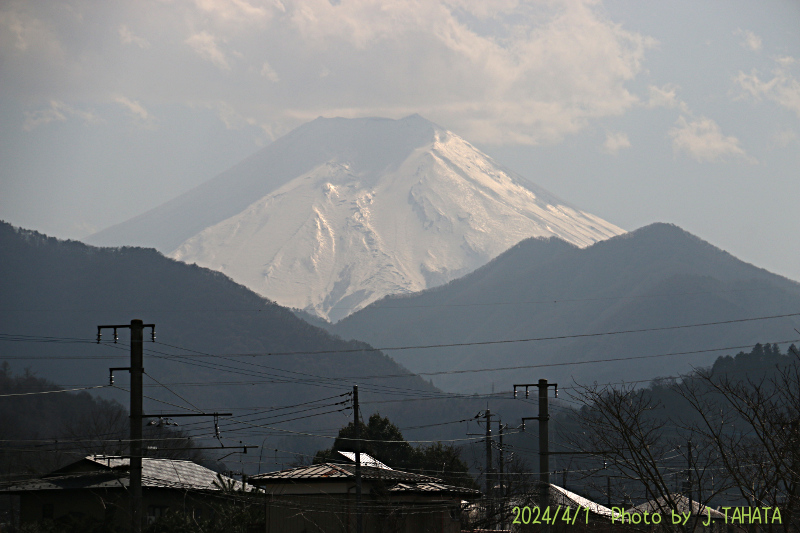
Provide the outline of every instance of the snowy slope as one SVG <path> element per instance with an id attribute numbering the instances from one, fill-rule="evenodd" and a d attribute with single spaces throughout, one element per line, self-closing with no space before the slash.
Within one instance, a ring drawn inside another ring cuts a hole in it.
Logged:
<path id="1" fill-rule="evenodd" d="M 297 174 L 269 174 L 270 187 L 262 187 L 263 195 L 252 196 L 258 187 L 250 187 L 247 207 L 228 209 L 207 222 L 196 222 L 183 234 L 192 233 L 169 254 L 176 259 L 215 269 L 282 305 L 304 309 L 319 316 L 335 321 L 388 294 L 411 292 L 439 285 L 474 270 L 527 236 L 556 236 L 582 247 L 624 232 L 620 228 L 571 206 L 505 170 L 461 138 L 415 115 L 399 121 L 380 119 L 319 119 L 288 135 L 294 139 L 282 147 L 288 157 L 305 157 L 302 162 L 280 163 L 285 167 L 298 169 Z M 257 165 L 249 164 L 249 173 L 258 176 Z M 225 190 L 221 175 L 215 187 Z"/>

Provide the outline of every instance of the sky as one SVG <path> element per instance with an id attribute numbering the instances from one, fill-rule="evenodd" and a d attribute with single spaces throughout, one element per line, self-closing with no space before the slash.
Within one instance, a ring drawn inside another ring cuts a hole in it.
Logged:
<path id="1" fill-rule="evenodd" d="M 402 118 L 415 112 L 467 139 L 502 164 L 575 205 L 630 231 L 653 222 L 672 222 L 744 260 L 800 281 L 800 2 L 793 0 L 604 0 L 68 0 L 3 0 L 0 4 L 0 220 L 62 238 L 78 239 L 144 212 L 217 175 L 299 125 L 320 116 Z"/>

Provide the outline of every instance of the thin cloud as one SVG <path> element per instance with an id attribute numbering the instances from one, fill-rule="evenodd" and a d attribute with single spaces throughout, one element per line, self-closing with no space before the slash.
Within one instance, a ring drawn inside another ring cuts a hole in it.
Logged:
<path id="1" fill-rule="evenodd" d="M 774 145 L 780 148 L 784 148 L 788 146 L 794 142 L 798 139 L 798 135 L 795 131 L 790 129 L 785 129 L 787 130 L 782 130 L 774 134 L 772 138 Z"/>
<path id="2" fill-rule="evenodd" d="M 623 132 L 606 132 L 606 139 L 603 146 L 605 152 L 612 155 L 617 155 L 620 150 L 630 148 L 631 144 L 628 135 Z"/>
<path id="3" fill-rule="evenodd" d="M 25 120 L 23 124 L 23 130 L 30 131 L 40 126 L 55 122 L 65 121 L 71 117 L 77 118 L 81 120 L 86 124 L 98 124 L 104 121 L 92 111 L 84 111 L 70 106 L 61 101 L 51 100 L 49 106 L 35 111 L 28 111 L 24 112 Z"/>
<path id="4" fill-rule="evenodd" d="M 740 42 L 741 46 L 752 51 L 756 52 L 761 50 L 763 46 L 762 39 L 750 30 L 743 30 L 739 29 L 734 33 L 744 39 Z"/>
<path id="5" fill-rule="evenodd" d="M 140 106 L 212 104 L 223 96 L 236 113 L 270 126 L 275 131 L 287 131 L 300 124 L 298 117 L 329 116 L 342 109 L 351 110 L 349 116 L 381 115 L 396 118 L 417 112 L 479 143 L 554 143 L 583 130 L 598 119 L 623 115 L 642 102 L 628 86 L 641 75 L 647 51 L 656 44 L 652 38 L 611 21 L 600 3 L 593 0 L 562 0 L 543 2 L 534 9 L 526 2 L 503 0 L 489 7 L 477 0 L 348 0 L 336 3 L 325 0 L 197 0 L 186 2 L 154 2 L 141 9 L 137 3 L 122 3 L 117 10 L 92 9 L 97 0 L 75 7 L 98 19 L 83 39 L 77 37 L 75 25 L 57 17 L 51 3 L 18 3 L 13 8 L 47 19 L 65 46 L 63 56 L 41 55 L 26 61 L 24 69 L 15 63 L 7 74 L 13 88 L 28 98 L 27 87 L 37 87 L 43 104 L 54 98 L 66 101 L 105 102 L 110 94 L 135 94 Z M 18 38 L 6 31 L 0 59 L 7 60 Z M 121 44 L 158 50 L 158 54 L 132 56 Z M 21 33 L 27 46 L 38 42 Z M 92 28 L 114 27 L 110 34 Z"/>
<path id="6" fill-rule="evenodd" d="M 216 102 L 208 102 L 198 105 L 201 107 L 213 110 L 217 113 L 218 118 L 225 124 L 226 128 L 230 130 L 239 129 L 249 126 L 256 127 L 260 127 L 254 118 L 249 117 L 245 117 L 238 113 L 234 107 L 230 103 L 223 101 Z"/>
<path id="7" fill-rule="evenodd" d="M 779 65 L 773 72 L 773 78 L 766 80 L 762 80 L 758 72 L 754 70 L 749 74 L 740 71 L 735 81 L 748 94 L 757 99 L 765 98 L 773 101 L 800 116 L 800 80 L 789 72 L 787 67 L 794 64 L 794 58 L 781 58 L 776 61 Z"/>
<path id="8" fill-rule="evenodd" d="M 273 82 L 278 82 L 280 78 L 273 68 L 271 67 L 269 63 L 265 61 L 262 65 L 260 72 L 261 76 L 268 79 Z"/>
<path id="9" fill-rule="evenodd" d="M 139 124 L 148 128 L 152 128 L 155 127 L 155 122 L 154 118 L 151 114 L 139 101 L 135 101 L 121 95 L 117 95 L 112 99 L 117 103 L 123 106 L 136 121 Z"/>
<path id="10" fill-rule="evenodd" d="M 678 108 L 685 113 L 689 112 L 687 104 L 678 98 L 677 94 L 679 87 L 671 84 L 667 84 L 662 87 L 655 86 L 653 85 L 649 86 L 649 99 L 647 105 L 650 108 L 657 108 L 661 107 L 670 108 Z"/>
<path id="11" fill-rule="evenodd" d="M 254 5 L 244 0 L 195 0 L 195 5 L 202 11 L 216 16 L 223 20 L 238 23 L 260 21 L 271 17 L 271 10 L 261 6 Z M 271 7 L 274 9 L 280 9 L 280 2 L 275 2 Z"/>
<path id="12" fill-rule="evenodd" d="M 147 40 L 134 34 L 126 25 L 121 25 L 118 30 L 119 35 L 121 43 L 126 45 L 133 44 L 137 46 L 142 49 L 149 48 L 150 44 Z"/>
<path id="13" fill-rule="evenodd" d="M 58 102 L 52 101 L 50 107 L 34 111 L 24 111 L 25 121 L 22 128 L 26 131 L 31 131 L 40 126 L 56 121 L 65 121 L 67 117 L 60 109 L 62 105 Z"/>
<path id="14" fill-rule="evenodd" d="M 218 43 L 219 39 L 206 31 L 202 31 L 193 35 L 186 39 L 185 43 L 191 47 L 200 57 L 212 63 L 221 69 L 229 70 L 230 66 L 224 52 L 219 48 Z"/>
<path id="15" fill-rule="evenodd" d="M 755 164 L 756 160 L 747 155 L 740 145 L 740 141 L 735 136 L 725 136 L 717 123 L 710 119 L 705 117 L 690 121 L 681 116 L 669 133 L 675 153 L 684 152 L 699 162 L 716 162 L 728 159 L 742 159 Z"/>

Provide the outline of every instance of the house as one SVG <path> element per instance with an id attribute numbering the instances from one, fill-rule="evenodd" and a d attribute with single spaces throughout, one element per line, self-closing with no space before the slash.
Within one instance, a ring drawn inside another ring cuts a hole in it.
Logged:
<path id="1" fill-rule="evenodd" d="M 0 487 L 0 493 L 19 495 L 20 524 L 33 523 L 48 519 L 76 521 L 125 527 L 130 523 L 128 496 L 130 459 L 107 456 L 88 456 L 40 478 L 11 482 Z M 143 513 L 149 523 L 169 511 L 187 513 L 199 518 L 212 512 L 212 506 L 225 490 L 245 490 L 249 488 L 240 482 L 219 475 L 215 472 L 191 461 L 166 459 L 142 458 L 142 487 Z"/>
<path id="2" fill-rule="evenodd" d="M 361 481 L 363 526 L 365 532 L 382 531 L 401 533 L 421 533 L 425 532 L 460 533 L 462 501 L 480 498 L 480 491 L 448 485 L 433 477 L 395 470 L 362 453 Z M 342 464 L 328 463 L 305 466 L 250 477 L 249 482 L 265 490 L 266 532 L 338 532 L 347 533 L 356 531 L 357 515 L 355 462 L 348 460 Z"/>
<path id="3" fill-rule="evenodd" d="M 618 531 L 619 522 L 615 528 L 611 521 L 613 510 L 557 485 L 549 484 L 549 506 L 550 510 L 546 518 L 538 508 L 539 493 L 533 493 L 526 496 L 511 498 L 500 512 L 504 518 L 502 525 L 509 527 L 511 531 L 516 532 L 541 531 L 544 519 L 550 520 L 549 527 L 550 532 L 568 531 L 572 532 L 587 531 Z M 484 511 L 477 507 L 474 512 L 476 518 Z"/>
<path id="4" fill-rule="evenodd" d="M 632 518 L 635 513 L 644 518 L 645 513 L 651 515 L 656 514 L 660 515 L 661 524 L 673 525 L 673 516 L 680 520 L 685 520 L 685 526 L 684 531 L 713 532 L 722 532 L 728 530 L 724 514 L 689 498 L 683 494 L 675 493 L 666 497 L 662 497 L 648 501 L 626 511 Z M 643 524 L 638 524 L 642 527 L 647 527 Z"/>

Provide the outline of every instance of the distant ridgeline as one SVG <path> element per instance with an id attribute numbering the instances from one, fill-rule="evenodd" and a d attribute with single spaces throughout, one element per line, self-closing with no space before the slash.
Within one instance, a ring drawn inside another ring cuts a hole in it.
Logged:
<path id="1" fill-rule="evenodd" d="M 451 343 L 475 343 L 457 348 L 393 351 L 396 360 L 415 373 L 442 372 L 433 376 L 434 384 L 444 389 L 488 392 L 493 385 L 517 383 L 521 372 L 556 383 L 629 382 L 687 373 L 693 368 L 710 366 L 721 353 L 733 353 L 758 342 L 783 343 L 796 339 L 800 317 L 779 317 L 800 312 L 800 284 L 743 261 L 671 224 L 653 224 L 582 249 L 557 239 L 529 239 L 521 242 L 476 271 L 440 287 L 421 292 L 384 298 L 334 324 L 331 330 L 344 338 L 360 339 L 375 346 L 432 345 Z M 452 372 L 491 366 L 512 368 L 489 375 L 471 372 Z"/>
<path id="2" fill-rule="evenodd" d="M 110 330 L 104 332 L 102 345 L 95 344 L 96 326 L 103 324 L 128 324 L 134 317 L 156 325 L 157 343 L 144 343 L 145 395 L 160 401 L 145 399 L 145 410 L 154 411 L 183 409 L 228 412 L 233 411 L 249 424 L 228 424 L 221 434 L 227 444 L 261 444 L 266 426 L 275 426 L 269 441 L 273 448 L 312 453 L 331 444 L 324 438 L 297 437 L 291 444 L 286 441 L 286 430 L 333 433 L 353 418 L 346 404 L 310 411 L 293 417 L 267 417 L 262 411 L 272 407 L 291 407 L 333 397 L 319 405 L 342 401 L 355 383 L 359 385 L 364 417 L 378 410 L 402 426 L 422 426 L 466 418 L 485 406 L 485 400 L 465 398 L 455 400 L 361 341 L 345 341 L 296 317 L 291 311 L 261 297 L 218 272 L 166 258 L 155 250 L 134 247 L 100 248 L 54 238 L 0 222 L 0 352 L 12 371 L 20 372 L 25 368 L 64 387 L 108 384 L 109 368 L 129 366 L 128 331 L 120 330 L 117 345 Z M 409 432 L 409 438 L 462 438 L 464 425 L 443 425 Z M 124 390 L 105 388 L 96 392 L 128 406 L 128 395 Z M 523 407 L 509 399 L 508 417 L 520 415 Z M 118 370 L 115 384 L 127 389 L 128 373 Z M 213 437 L 212 420 L 192 424 Z M 170 387 L 178 396 L 160 386 L 155 380 Z"/>

